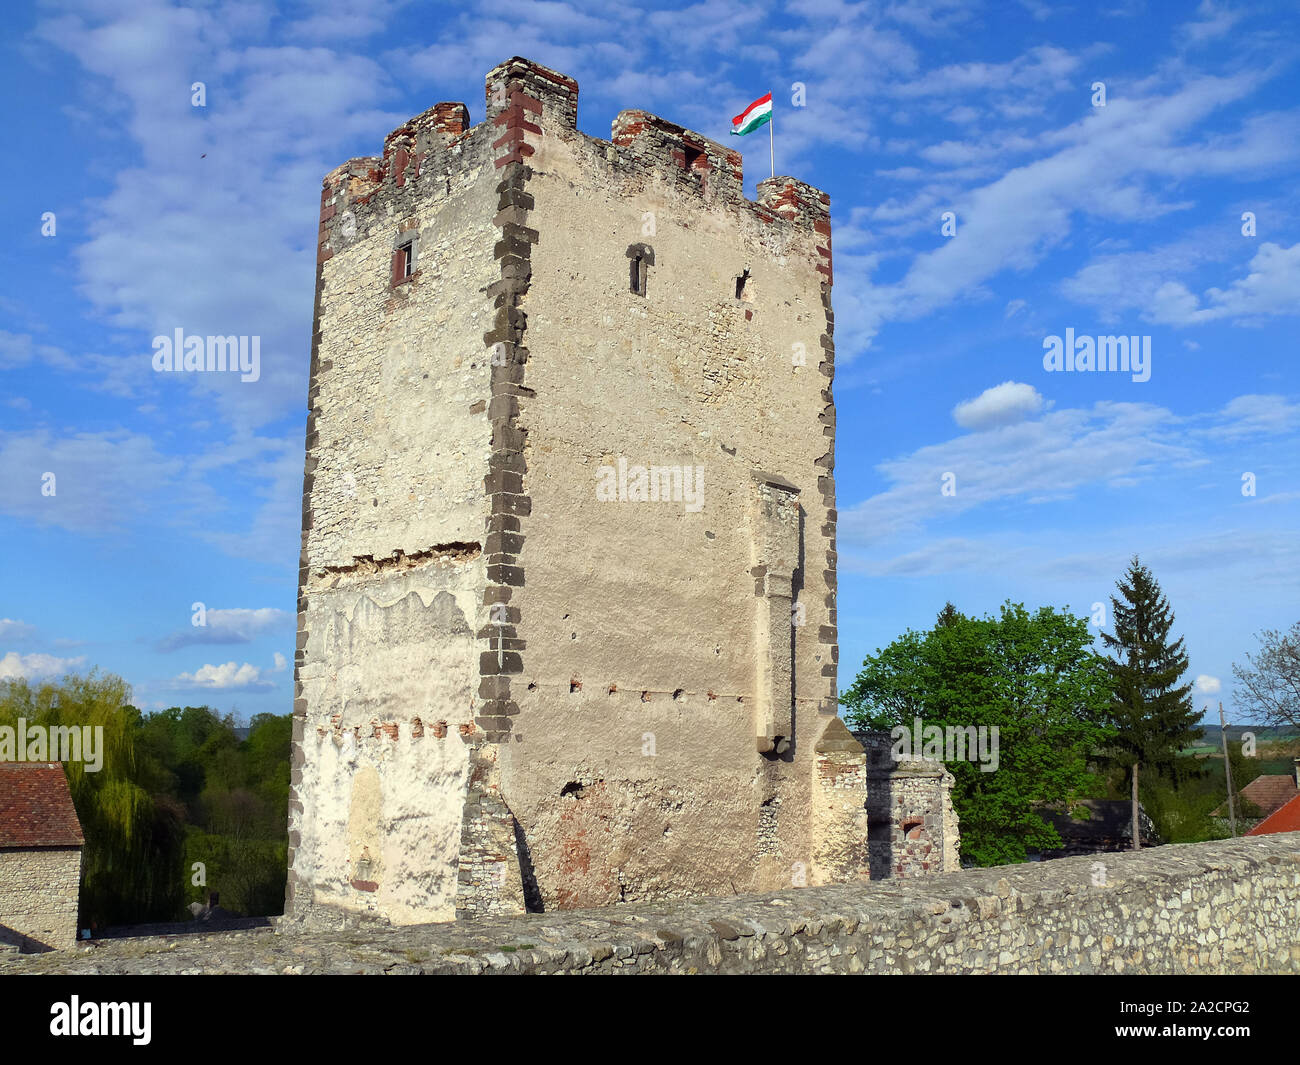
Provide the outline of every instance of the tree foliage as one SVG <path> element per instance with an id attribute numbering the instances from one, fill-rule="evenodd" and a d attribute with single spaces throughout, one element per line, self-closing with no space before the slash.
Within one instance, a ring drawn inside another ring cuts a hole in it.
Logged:
<path id="1" fill-rule="evenodd" d="M 1106 668 L 1092 649 L 1086 619 L 1044 606 L 1032 614 L 1021 604 L 1005 603 L 998 617 L 967 618 L 948 603 L 930 632 L 909 631 L 865 661 L 861 672 L 842 697 L 852 726 L 873 729 L 912 728 L 917 717 L 926 725 L 998 728 L 999 757 L 996 771 L 984 772 L 978 763 L 967 761 L 946 763 L 955 780 L 953 803 L 961 820 L 962 858 L 981 866 L 1026 860 L 1027 848 L 1048 849 L 1062 845 L 1057 832 L 1035 809 L 1043 804 L 1066 804 L 1098 790 L 1102 782 L 1089 770 L 1088 757 L 1111 738 L 1105 723 L 1108 694 Z"/>
<path id="2" fill-rule="evenodd" d="M 1247 654 L 1245 666 L 1234 663 L 1233 671 L 1238 684 L 1236 702 L 1250 719 L 1261 725 L 1300 727 L 1300 620 L 1288 632 L 1280 633 L 1276 630 L 1265 630 L 1257 636 L 1261 647 L 1256 655 Z"/>
<path id="3" fill-rule="evenodd" d="M 146 715 L 130 704 L 130 689 L 120 677 L 93 672 L 38 684 L 22 680 L 0 681 L 0 724 L 14 725 L 21 716 L 29 725 L 102 727 L 104 748 L 101 769 L 89 772 L 84 762 L 65 762 L 70 789 L 85 838 L 80 906 L 82 926 L 106 926 L 188 918 L 187 905 L 218 889 L 224 909 L 246 914 L 278 913 L 283 901 L 286 861 L 290 715 L 261 714 L 253 718 L 247 738 L 241 741 L 232 717 L 221 718 L 207 707 L 174 707 Z M 206 866 L 206 885 L 195 884 L 194 862 Z"/>
<path id="4" fill-rule="evenodd" d="M 1199 737 L 1201 732 L 1191 696 L 1191 684 L 1178 683 L 1189 667 L 1183 639 L 1169 641 L 1175 615 L 1151 572 L 1135 557 L 1118 585 L 1119 597 L 1111 596 L 1114 635 L 1103 631 L 1102 639 L 1110 654 L 1106 661 L 1111 683 L 1110 718 L 1116 734 L 1111 753 L 1116 763 L 1130 768 L 1134 763 L 1168 772 L 1180 750 Z"/>

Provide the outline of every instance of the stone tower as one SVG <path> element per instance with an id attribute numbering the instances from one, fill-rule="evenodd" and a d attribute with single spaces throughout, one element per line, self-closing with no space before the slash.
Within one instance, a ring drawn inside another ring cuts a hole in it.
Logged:
<path id="1" fill-rule="evenodd" d="M 304 480 L 287 915 L 348 912 L 401 924 L 483 914 L 816 884 L 866 875 L 865 754 L 836 717 L 836 583 L 830 198 L 788 176 L 760 182 L 757 202 L 744 198 L 740 154 L 641 110 L 620 112 L 607 142 L 576 130 L 578 86 L 571 78 L 517 57 L 487 74 L 485 121 L 471 128 L 463 103 L 441 103 L 387 136 L 382 157 L 354 159 L 325 177 L 322 199 Z"/>

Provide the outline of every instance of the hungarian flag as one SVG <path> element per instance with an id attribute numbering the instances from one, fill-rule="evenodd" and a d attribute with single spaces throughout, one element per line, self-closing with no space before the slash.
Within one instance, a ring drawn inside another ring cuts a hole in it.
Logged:
<path id="1" fill-rule="evenodd" d="M 771 121 L 772 115 L 772 97 L 770 92 L 752 103 L 739 115 L 733 118 L 732 135 L 745 135 Z"/>

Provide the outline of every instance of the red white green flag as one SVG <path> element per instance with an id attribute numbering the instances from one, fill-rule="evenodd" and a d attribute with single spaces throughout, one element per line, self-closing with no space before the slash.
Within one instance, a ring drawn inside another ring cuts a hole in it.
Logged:
<path id="1" fill-rule="evenodd" d="M 733 117 L 732 135 L 745 135 L 771 121 L 772 115 L 772 96 L 770 92 L 752 103 L 739 115 Z"/>

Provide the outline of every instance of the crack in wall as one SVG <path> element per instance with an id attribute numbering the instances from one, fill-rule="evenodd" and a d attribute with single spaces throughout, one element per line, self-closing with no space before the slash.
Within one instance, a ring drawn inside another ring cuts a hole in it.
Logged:
<path id="1" fill-rule="evenodd" d="M 462 564 L 478 558 L 482 553 L 481 543 L 458 541 L 437 545 L 408 554 L 399 550 L 389 557 L 376 559 L 372 556 L 356 556 L 352 563 L 343 565 L 328 565 L 314 569 L 310 575 L 311 585 L 318 585 L 338 575 L 361 576 L 370 576 L 382 573 L 404 572 L 431 564 Z"/>

